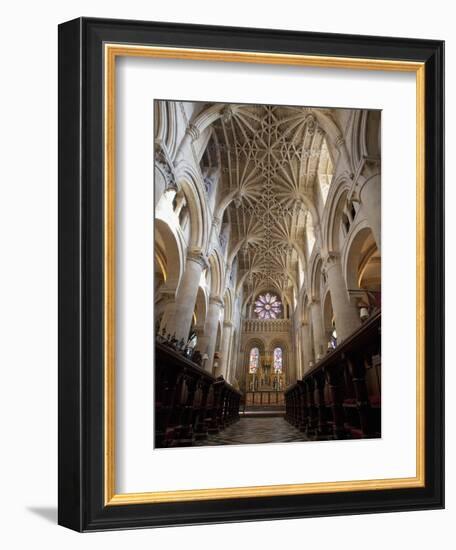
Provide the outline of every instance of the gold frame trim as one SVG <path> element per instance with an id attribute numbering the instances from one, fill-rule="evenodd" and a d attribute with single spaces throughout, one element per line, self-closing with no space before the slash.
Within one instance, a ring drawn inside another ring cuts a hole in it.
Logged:
<path id="1" fill-rule="evenodd" d="M 105 505 L 121 505 L 272 496 L 425 487 L 425 381 L 425 298 L 424 292 L 425 272 L 425 134 L 425 64 L 417 62 L 317 56 L 180 48 L 110 44 L 104 44 L 104 270 L 104 358 L 104 485 Z M 115 113 L 115 59 L 121 56 L 270 64 L 280 64 L 310 67 L 407 72 L 414 72 L 416 76 L 416 176 L 417 180 L 416 213 L 417 294 L 416 359 L 416 477 L 398 478 L 241 487 L 116 494 L 115 489 Z"/>

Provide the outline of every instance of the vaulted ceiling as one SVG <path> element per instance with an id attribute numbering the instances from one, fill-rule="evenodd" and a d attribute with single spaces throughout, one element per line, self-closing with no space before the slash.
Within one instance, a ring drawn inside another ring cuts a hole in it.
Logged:
<path id="1" fill-rule="evenodd" d="M 303 253 L 306 218 L 309 214 L 309 205 L 315 201 L 315 184 L 319 170 L 327 170 L 329 159 L 324 132 L 318 125 L 314 110 L 309 108 L 258 105 L 230 105 L 225 115 L 213 125 L 221 158 L 223 194 L 234 193 L 235 197 L 230 205 L 228 214 L 231 225 L 231 251 L 237 254 L 239 274 L 247 288 L 247 295 L 255 295 L 266 288 L 274 288 L 284 294 L 296 281 L 298 256 Z M 331 110 L 320 110 L 327 113 Z"/>

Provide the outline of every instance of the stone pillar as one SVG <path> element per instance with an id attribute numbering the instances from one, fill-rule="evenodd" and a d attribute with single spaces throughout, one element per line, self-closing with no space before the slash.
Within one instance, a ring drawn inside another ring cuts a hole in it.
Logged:
<path id="1" fill-rule="evenodd" d="M 221 373 L 225 380 L 228 380 L 229 371 L 230 371 L 228 360 L 229 360 L 229 353 L 231 342 L 231 337 L 233 324 L 229 321 L 225 321 L 223 324 L 223 333 L 222 350 L 221 369 Z"/>
<path id="2" fill-rule="evenodd" d="M 301 332 L 302 336 L 302 344 L 303 370 L 303 376 L 310 368 L 309 363 L 314 362 L 313 351 L 310 326 L 308 322 L 302 322 L 302 328 Z"/>
<path id="3" fill-rule="evenodd" d="M 380 174 L 375 174 L 364 181 L 360 187 L 359 195 L 361 207 L 366 218 L 371 228 L 379 252 L 381 252 L 381 179 Z"/>
<path id="4" fill-rule="evenodd" d="M 197 346 L 203 357 L 206 352 L 209 358 L 204 363 L 204 367 L 208 372 L 212 372 L 213 363 L 216 341 L 218 324 L 220 317 L 220 312 L 224 304 L 222 299 L 212 295 L 209 300 L 209 306 L 204 330 L 204 334 Z"/>
<path id="5" fill-rule="evenodd" d="M 178 290 L 175 303 L 175 312 L 174 321 L 170 327 L 169 333 L 175 333 L 177 340 L 183 339 L 187 342 L 195 306 L 198 288 L 203 268 L 207 267 L 207 262 L 205 257 L 200 250 L 196 249 L 190 251 L 187 255 L 186 267 L 180 284 Z"/>
<path id="6" fill-rule="evenodd" d="M 316 361 L 322 358 L 325 353 L 327 345 L 325 337 L 321 308 L 319 300 L 313 299 L 310 303 L 314 345 L 315 357 Z"/>
<path id="7" fill-rule="evenodd" d="M 344 340 L 360 326 L 361 322 L 358 309 L 350 300 L 345 281 L 342 272 L 339 255 L 336 253 L 330 253 L 325 261 L 325 269 L 327 274 L 332 304 L 335 320 L 338 344 Z"/>

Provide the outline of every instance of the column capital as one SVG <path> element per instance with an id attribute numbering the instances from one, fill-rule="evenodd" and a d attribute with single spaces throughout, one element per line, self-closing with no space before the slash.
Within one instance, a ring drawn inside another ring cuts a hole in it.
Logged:
<path id="1" fill-rule="evenodd" d="M 326 271 L 327 271 L 338 264 L 340 260 L 340 254 L 337 252 L 333 251 L 329 251 L 325 257 L 324 256 L 323 266 Z"/>
<path id="2" fill-rule="evenodd" d="M 379 157 L 375 157 L 363 156 L 363 163 L 360 174 L 363 178 L 359 178 L 365 181 L 359 183 L 366 183 L 374 177 L 376 176 L 380 176 L 381 170 L 381 161 Z"/>
<path id="3" fill-rule="evenodd" d="M 191 248 L 187 253 L 187 260 L 195 262 L 199 264 L 203 269 L 208 267 L 209 266 L 208 261 L 206 256 L 202 251 L 201 249 L 197 248 Z"/>
<path id="4" fill-rule="evenodd" d="M 308 302 L 309 306 L 318 305 L 320 304 L 320 302 L 319 298 L 312 296 L 314 297 L 310 297 Z"/>
<path id="5" fill-rule="evenodd" d="M 166 184 L 165 191 L 172 190 L 177 191 L 178 187 L 176 181 L 174 166 L 171 160 L 168 156 L 161 142 L 162 141 L 155 141 L 155 153 L 154 157 L 155 163 L 155 167 L 160 171 L 164 178 Z"/>
<path id="6" fill-rule="evenodd" d="M 226 328 L 231 328 L 235 325 L 230 321 L 224 321 L 223 323 L 223 327 Z"/>
<path id="7" fill-rule="evenodd" d="M 379 157 L 377 158 L 364 156 L 361 160 L 355 177 L 347 197 L 347 200 L 353 202 L 361 203 L 361 194 L 364 189 L 369 183 L 373 183 L 378 186 L 378 193 L 380 193 L 381 164 Z"/>

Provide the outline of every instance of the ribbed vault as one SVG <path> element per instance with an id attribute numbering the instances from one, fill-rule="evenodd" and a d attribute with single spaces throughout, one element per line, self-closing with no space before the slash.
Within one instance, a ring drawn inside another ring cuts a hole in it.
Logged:
<path id="1" fill-rule="evenodd" d="M 314 110 L 309 108 L 259 105 L 230 105 L 225 112 L 213 125 L 220 151 L 222 174 L 222 195 L 233 197 L 228 207 L 231 226 L 231 253 L 237 257 L 240 273 L 245 274 L 246 296 L 254 295 L 264 288 L 274 288 L 283 294 L 296 282 L 297 266 L 299 256 L 303 260 L 303 244 L 309 216 L 315 217 L 315 183 L 318 178 L 320 162 L 324 163 L 324 172 L 328 173 L 328 150 L 324 132 L 319 125 Z M 331 110 L 319 110 L 329 116 Z M 318 221 L 313 219 L 311 225 Z"/>

